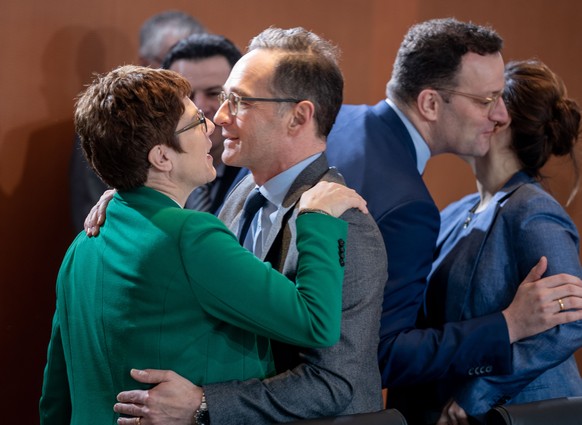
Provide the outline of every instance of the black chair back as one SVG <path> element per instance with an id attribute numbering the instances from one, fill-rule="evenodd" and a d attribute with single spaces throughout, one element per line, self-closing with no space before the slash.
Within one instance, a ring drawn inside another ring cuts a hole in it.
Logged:
<path id="1" fill-rule="evenodd" d="M 407 425 L 405 418 L 397 409 L 388 409 L 377 412 L 342 416 L 326 418 L 305 420 L 288 423 L 286 425 Z"/>
<path id="2" fill-rule="evenodd" d="M 486 420 L 486 425 L 582 425 L 582 397 L 568 397 L 566 398 L 550 399 L 536 402 L 495 407 L 487 413 Z"/>

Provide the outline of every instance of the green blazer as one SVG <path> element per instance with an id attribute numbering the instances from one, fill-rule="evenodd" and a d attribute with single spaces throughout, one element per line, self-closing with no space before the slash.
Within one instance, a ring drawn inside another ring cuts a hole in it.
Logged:
<path id="1" fill-rule="evenodd" d="M 275 372 L 268 337 L 305 346 L 320 347 L 333 345 L 339 339 L 341 314 L 341 285 L 343 278 L 343 250 L 338 248 L 347 237 L 347 223 L 321 214 L 305 214 L 297 219 L 297 246 L 301 256 L 297 284 L 292 282 L 240 246 L 235 236 L 214 215 L 182 209 L 171 199 L 152 189 L 143 187 L 136 190 L 117 193 L 109 205 L 106 221 L 98 237 L 90 238 L 81 233 L 66 252 L 57 280 L 57 300 L 40 404 L 41 424 L 115 424 L 118 415 L 112 411 L 116 396 L 120 391 L 141 387 L 129 375 L 130 368 L 171 369 L 197 384 L 268 377 Z"/>

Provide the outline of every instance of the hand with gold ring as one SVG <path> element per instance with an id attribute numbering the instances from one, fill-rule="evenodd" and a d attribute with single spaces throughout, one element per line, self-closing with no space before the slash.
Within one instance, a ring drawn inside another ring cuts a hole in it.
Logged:
<path id="1" fill-rule="evenodd" d="M 562 273 L 550 276 L 542 277 L 546 272 L 548 266 L 546 257 L 542 257 L 519 286 L 511 304 L 502 312 L 505 318 L 511 343 L 545 331 L 557 325 L 574 322 L 582 319 L 582 279 L 576 276 Z M 555 309 L 557 303 L 560 309 Z"/>

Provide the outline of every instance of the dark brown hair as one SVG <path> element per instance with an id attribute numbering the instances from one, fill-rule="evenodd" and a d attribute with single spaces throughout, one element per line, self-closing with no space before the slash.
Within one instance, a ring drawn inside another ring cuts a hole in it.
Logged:
<path id="1" fill-rule="evenodd" d="M 564 82 L 542 62 L 535 60 L 509 62 L 505 68 L 505 76 L 506 84 L 503 96 L 511 119 L 512 149 L 516 154 L 524 171 L 536 178 L 541 179 L 541 169 L 552 155 L 561 156 L 569 155 L 573 162 L 577 180 L 576 191 L 579 179 L 579 169 L 574 149 L 579 137 L 581 114 L 580 108 L 576 101 L 568 97 Z"/>
<path id="2" fill-rule="evenodd" d="M 388 86 L 389 96 L 406 104 L 415 102 L 420 92 L 428 88 L 454 88 L 457 84 L 456 79 L 461 66 L 463 56 L 470 52 L 482 55 L 492 54 L 500 52 L 503 46 L 503 40 L 493 29 L 468 22 L 462 22 L 452 18 L 427 20 L 411 27 L 401 43 L 393 67 L 392 76 Z"/>

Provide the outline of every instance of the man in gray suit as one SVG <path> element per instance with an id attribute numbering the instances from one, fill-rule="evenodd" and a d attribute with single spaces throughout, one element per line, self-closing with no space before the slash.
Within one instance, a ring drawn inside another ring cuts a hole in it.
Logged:
<path id="1" fill-rule="evenodd" d="M 332 46 L 314 34 L 299 28 L 285 30 L 270 28 L 254 38 L 247 53 L 233 68 L 221 97 L 222 104 L 215 117 L 215 123 L 221 126 L 225 142 L 223 157 L 225 164 L 247 168 L 252 172 L 235 189 L 225 203 L 220 216 L 233 232 L 238 233 L 247 197 L 258 190 L 267 199 L 251 223 L 251 231 L 240 242 L 291 278 L 298 274 L 295 235 L 296 203 L 303 192 L 321 180 L 344 182 L 337 170 L 329 167 L 325 155 L 326 139 L 342 102 L 343 79 Z M 341 340 L 333 348 L 319 349 L 274 346 L 278 375 L 267 379 L 219 383 L 198 387 L 169 371 L 132 371 L 133 377 L 142 382 L 160 384 L 148 391 L 130 391 L 119 394 L 115 410 L 135 417 L 119 419 L 119 424 L 184 422 L 206 423 L 207 413 L 214 424 L 263 424 L 308 418 L 377 411 L 383 408 L 377 356 L 380 310 L 387 267 L 385 250 L 381 235 L 372 217 L 351 209 L 341 217 L 349 223 L 348 240 L 345 250 L 345 272 Z"/>

